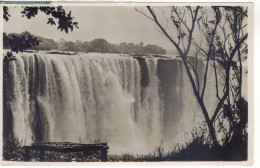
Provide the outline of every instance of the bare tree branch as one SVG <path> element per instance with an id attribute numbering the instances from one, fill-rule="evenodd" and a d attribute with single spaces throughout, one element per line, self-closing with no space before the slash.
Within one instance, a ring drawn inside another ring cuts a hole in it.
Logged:
<path id="1" fill-rule="evenodd" d="M 156 21 L 154 19 L 148 16 L 148 15 L 141 11 L 136 8 L 135 7 L 135 11 L 139 12 L 140 13 L 149 19 L 153 21 Z"/>
<path id="2" fill-rule="evenodd" d="M 163 32 L 165 35 L 172 43 L 176 48 L 178 51 L 178 52 L 182 54 L 183 53 L 177 44 L 169 35 L 161 25 L 157 19 L 157 18 L 150 6 L 147 6 L 148 9 L 151 14 L 152 14 L 154 22 L 156 23 Z"/>

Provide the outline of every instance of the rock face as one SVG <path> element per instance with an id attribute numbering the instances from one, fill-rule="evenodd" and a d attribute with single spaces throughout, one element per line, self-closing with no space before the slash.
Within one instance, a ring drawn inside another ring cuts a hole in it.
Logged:
<path id="1" fill-rule="evenodd" d="M 175 133 L 176 135 L 176 131 L 171 131 L 175 124 L 176 123 L 180 120 L 181 114 L 180 112 L 183 110 L 183 78 L 183 71 L 182 62 L 179 60 L 159 60 L 158 63 L 157 74 L 160 81 L 161 94 L 164 104 L 164 109 L 163 122 L 165 130 L 164 131 L 165 136 L 168 137 L 174 136 Z"/>
<path id="2" fill-rule="evenodd" d="M 139 57 L 134 57 L 137 59 L 140 66 L 141 72 L 141 85 L 142 87 L 146 87 L 148 86 L 150 81 L 149 76 L 149 72 L 147 71 L 149 71 L 147 66 L 145 58 Z"/>
<path id="3" fill-rule="evenodd" d="M 35 140 L 55 142 L 70 142 L 81 143 L 108 142 L 111 154 L 124 152 L 137 153 L 147 153 L 152 151 L 162 143 L 171 144 L 180 140 L 185 131 L 192 127 L 190 123 L 193 113 L 200 110 L 195 99 L 185 71 L 181 61 L 177 60 L 151 57 L 143 58 L 134 58 L 130 56 L 122 56 L 115 54 L 102 54 L 92 53 L 69 56 L 69 55 L 34 53 L 16 55 L 16 61 L 11 61 L 4 71 L 6 75 L 4 89 L 4 132 L 11 132 L 24 145 L 28 145 Z M 207 86 L 214 87 L 213 82 Z M 200 66 L 205 66 L 202 62 Z"/>

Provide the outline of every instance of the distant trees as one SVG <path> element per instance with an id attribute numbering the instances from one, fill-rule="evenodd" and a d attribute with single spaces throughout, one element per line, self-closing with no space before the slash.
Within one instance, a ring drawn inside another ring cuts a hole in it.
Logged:
<path id="1" fill-rule="evenodd" d="M 58 43 L 51 39 L 47 39 L 42 37 L 37 37 L 33 35 L 28 32 L 25 32 L 19 35 L 14 33 L 8 34 L 4 33 L 4 48 L 8 48 L 17 53 L 30 49 L 43 50 L 54 50 L 69 51 L 90 52 L 113 53 L 128 53 L 151 54 L 164 54 L 167 52 L 164 49 L 155 45 L 151 45 L 143 46 L 143 43 L 139 45 L 136 45 L 132 43 L 121 43 L 120 45 L 108 43 L 105 39 L 95 39 L 90 42 L 85 42 L 77 41 L 76 43 L 69 41 L 61 41 Z M 39 12 L 43 13 L 50 16 L 47 21 L 47 24 L 53 25 L 57 25 L 57 29 L 61 31 L 65 31 L 67 33 L 74 30 L 74 28 L 79 28 L 78 23 L 73 21 L 74 17 L 71 16 L 71 10 L 67 13 L 62 6 L 54 7 L 39 7 L 23 7 L 21 13 L 22 17 L 26 17 L 27 19 L 31 19 L 32 17 L 36 17 Z M 7 6 L 3 6 L 3 17 L 6 22 L 10 19 L 11 15 Z"/>
<path id="2" fill-rule="evenodd" d="M 39 50 L 55 50 L 66 51 L 85 52 L 89 52 L 112 53 L 123 53 L 128 54 L 132 53 L 141 54 L 165 54 L 166 50 L 158 46 L 149 44 L 145 46 L 141 42 L 140 44 L 128 43 L 112 44 L 108 42 L 104 39 L 95 39 L 89 42 L 83 42 L 78 40 L 75 42 L 69 41 L 65 41 L 63 38 L 58 41 L 54 41 L 53 39 L 49 39 L 42 37 L 33 35 L 28 32 L 24 32 L 20 34 L 11 33 L 9 34 L 4 33 L 4 49 L 11 49 L 14 51 L 23 51 L 28 49 Z M 9 39 L 22 39 L 20 40 L 11 40 Z M 28 45 L 22 44 L 29 42 Z M 31 44 L 34 42 L 35 44 Z"/>
<path id="3" fill-rule="evenodd" d="M 113 51 L 111 50 L 112 46 L 111 48 L 112 45 L 105 40 L 103 39 L 95 39 L 91 41 L 90 44 L 92 47 L 92 51 L 95 51 L 103 53 L 106 52 L 110 53 Z"/>
<path id="4" fill-rule="evenodd" d="M 149 19 L 156 23 L 163 35 L 167 37 L 179 53 L 193 89 L 194 94 L 199 104 L 208 127 L 213 146 L 217 149 L 221 146 L 235 145 L 233 147 L 237 148 L 241 145 L 237 142 L 246 141 L 247 131 L 246 133 L 247 123 L 247 101 L 241 96 L 242 76 L 242 67 L 241 56 L 247 54 L 247 45 L 246 41 L 248 36 L 247 29 L 247 13 L 248 9 L 245 7 L 235 6 L 217 7 L 219 6 L 205 7 L 189 7 L 191 6 L 181 7 L 171 6 L 167 8 L 169 11 L 166 16 L 166 11 L 163 11 L 165 18 L 158 16 L 159 9 L 148 6 L 149 15 L 141 11 L 138 11 L 143 14 Z M 209 68 L 213 68 L 216 84 L 216 96 L 218 100 L 218 104 L 213 112 L 209 111 L 206 106 L 204 98 L 207 85 L 207 80 Z M 202 70 L 198 66 L 198 60 L 202 57 L 206 65 L 203 75 L 199 76 L 198 69 Z M 170 34 L 174 32 L 177 34 Z"/>
<path id="5" fill-rule="evenodd" d="M 58 45 L 53 39 L 49 39 L 37 36 L 38 39 L 41 40 L 40 44 L 36 46 L 34 46 L 30 49 L 41 50 L 58 50 Z"/>
<path id="6" fill-rule="evenodd" d="M 44 7 L 46 6 L 39 7 L 35 6 L 37 7 L 23 7 L 23 9 L 21 12 L 22 17 L 26 17 L 27 19 L 31 19 L 31 18 L 36 16 L 39 12 L 41 12 L 51 17 L 48 18 L 47 24 L 56 25 L 57 23 L 57 29 L 61 31 L 63 31 L 63 30 L 67 33 L 75 28 L 79 28 L 78 23 L 73 21 L 74 17 L 71 16 L 71 11 L 68 13 L 64 10 L 62 6 L 54 7 Z M 4 35 L 4 41 L 6 46 L 4 47 L 11 47 L 11 51 L 13 51 L 17 53 L 31 48 L 34 47 L 38 46 L 41 41 L 36 37 L 28 33 L 24 33 L 23 35 L 18 36 L 14 34 L 13 33 L 10 37 L 5 34 Z M 11 15 L 7 6 L 3 6 L 3 18 L 4 18 L 6 22 L 10 19 Z"/>

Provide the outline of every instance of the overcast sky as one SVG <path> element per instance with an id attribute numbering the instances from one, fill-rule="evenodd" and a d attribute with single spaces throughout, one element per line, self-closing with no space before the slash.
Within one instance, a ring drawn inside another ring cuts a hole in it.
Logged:
<path id="1" fill-rule="evenodd" d="M 106 39 L 109 43 L 132 42 L 136 44 L 143 42 L 146 44 L 154 44 L 162 47 L 166 49 L 171 49 L 172 45 L 164 35 L 160 32 L 155 23 L 148 19 L 144 16 L 136 11 L 135 11 L 134 7 L 88 7 L 65 7 L 66 11 L 72 10 L 72 15 L 79 24 L 79 29 L 76 29 L 68 34 L 58 31 L 56 26 L 47 25 L 48 18 L 49 17 L 41 13 L 34 18 L 30 19 L 30 20 L 22 17 L 21 12 L 22 9 L 19 7 L 9 7 L 9 11 L 11 15 L 10 20 L 7 22 L 4 21 L 4 32 L 9 33 L 20 33 L 26 30 L 33 34 L 48 38 L 51 38 L 55 40 L 59 40 L 61 38 L 72 41 L 80 40 L 81 41 L 90 41 L 96 38 L 102 38 Z M 137 8 L 143 11 L 147 11 L 145 7 L 139 7 Z"/>

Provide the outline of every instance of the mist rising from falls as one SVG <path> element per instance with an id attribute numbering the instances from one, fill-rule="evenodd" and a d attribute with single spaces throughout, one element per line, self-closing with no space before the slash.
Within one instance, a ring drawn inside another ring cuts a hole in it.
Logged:
<path id="1" fill-rule="evenodd" d="M 160 146 L 163 142 L 169 144 L 183 140 L 183 132 L 192 128 L 191 122 L 194 116 L 194 112 L 200 112 L 184 68 L 180 60 L 164 60 L 152 58 L 141 59 L 113 54 L 92 54 L 71 56 L 42 54 L 22 54 L 16 57 L 18 61 L 13 61 L 9 63 L 8 92 L 7 105 L 12 112 L 13 118 L 13 132 L 23 144 L 29 144 L 35 140 L 62 142 L 77 142 L 82 143 L 107 142 L 110 148 L 109 153 L 120 153 L 124 152 L 137 153 L 146 153 L 154 151 L 156 147 Z M 210 77 L 208 87 L 211 92 L 214 86 L 214 78 Z M 210 92 L 206 92 L 206 97 L 210 103 L 212 96 Z"/>

